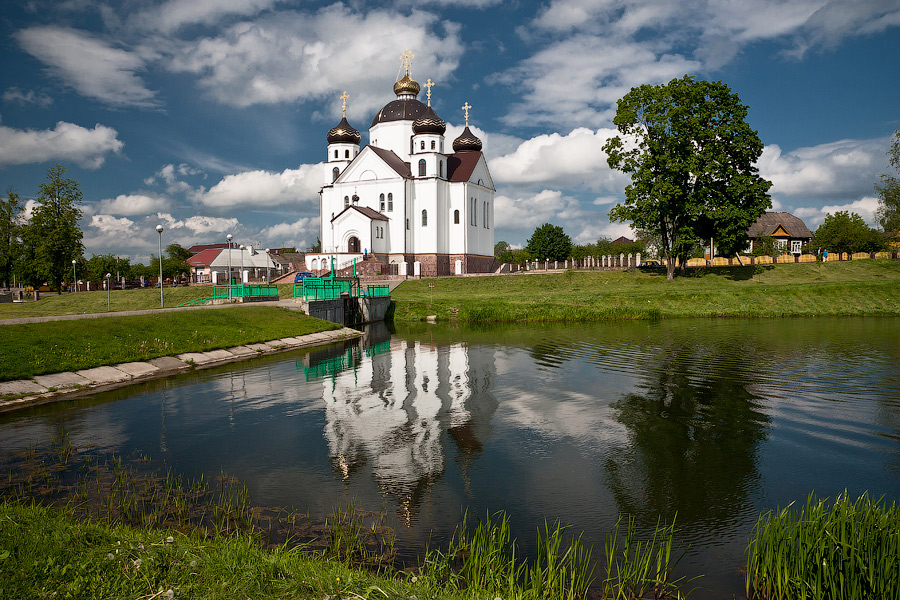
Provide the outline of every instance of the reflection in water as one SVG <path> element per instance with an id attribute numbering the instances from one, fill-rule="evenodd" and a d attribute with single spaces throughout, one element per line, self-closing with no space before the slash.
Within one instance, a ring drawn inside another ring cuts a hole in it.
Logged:
<path id="1" fill-rule="evenodd" d="M 384 494 L 394 497 L 402 517 L 408 522 L 416 513 L 425 493 L 444 473 L 446 460 L 443 437 L 445 430 L 455 443 L 464 478 L 468 465 L 477 457 L 490 433 L 490 420 L 498 404 L 491 393 L 493 374 L 492 352 L 480 351 L 471 354 L 466 344 L 432 345 L 417 341 L 390 340 L 387 329 L 369 328 L 361 345 L 350 345 L 338 353 L 333 350 L 310 353 L 304 362 L 304 371 L 309 379 L 322 378 L 325 413 L 325 435 L 334 467 L 341 478 L 347 480 L 363 472 L 363 467 L 368 465 Z"/>

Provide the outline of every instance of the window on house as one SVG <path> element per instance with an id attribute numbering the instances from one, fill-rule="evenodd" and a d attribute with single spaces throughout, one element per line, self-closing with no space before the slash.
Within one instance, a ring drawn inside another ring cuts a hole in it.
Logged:
<path id="1" fill-rule="evenodd" d="M 421 141 L 420 142 L 420 150 L 424 150 L 425 148 L 425 141 L 423 140 Z"/>
<path id="2" fill-rule="evenodd" d="M 337 159 L 338 157 L 338 151 L 336 148 L 334 151 L 334 158 Z"/>
<path id="3" fill-rule="evenodd" d="M 784 250 L 787 246 L 787 240 L 785 239 L 776 239 L 775 241 L 777 248 Z"/>
<path id="4" fill-rule="evenodd" d="M 410 229 L 409 222 L 409 218 L 407 218 L 406 221 L 406 230 L 408 230 Z"/>
<path id="5" fill-rule="evenodd" d="M 387 207 L 388 212 L 392 212 L 393 210 L 393 198 L 392 193 L 388 193 L 388 209 Z"/>
<path id="6" fill-rule="evenodd" d="M 418 164 L 419 176 L 425 176 L 426 172 L 426 162 L 424 159 L 420 159 Z"/>
<path id="7" fill-rule="evenodd" d="M 454 224 L 459 224 L 460 220 L 459 210 L 458 209 L 454 211 Z"/>
<path id="8" fill-rule="evenodd" d="M 434 150 L 436 148 L 436 144 L 435 140 L 432 140 L 431 143 L 431 150 Z"/>
<path id="9" fill-rule="evenodd" d="M 427 226 L 427 212 L 426 210 L 422 210 L 421 217 L 422 225 L 423 227 Z"/>
<path id="10" fill-rule="evenodd" d="M 800 240 L 792 240 L 791 243 L 791 253 L 798 254 L 801 252 L 801 246 L 802 244 Z"/>
<path id="11" fill-rule="evenodd" d="M 443 162 L 441 161 L 439 161 L 439 176 L 442 177 L 443 177 Z"/>
<path id="12" fill-rule="evenodd" d="M 344 199 L 344 206 L 345 208 L 349 207 L 350 199 L 349 201 L 349 196 L 345 196 Z"/>
<path id="13" fill-rule="evenodd" d="M 350 158 L 350 153 L 348 148 L 346 151 L 345 149 L 345 158 Z"/>
<path id="14" fill-rule="evenodd" d="M 379 198 L 379 206 L 381 207 L 378 209 L 382 212 L 386 211 L 385 210 L 385 195 L 382 193 Z"/>
<path id="15" fill-rule="evenodd" d="M 332 172 L 333 178 L 333 183 L 338 178 L 339 174 L 340 173 L 339 168 L 335 167 Z"/>

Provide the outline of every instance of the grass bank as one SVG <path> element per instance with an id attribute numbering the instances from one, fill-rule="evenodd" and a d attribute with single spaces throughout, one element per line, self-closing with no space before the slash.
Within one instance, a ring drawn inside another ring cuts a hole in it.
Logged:
<path id="1" fill-rule="evenodd" d="M 82 369 L 192 352 L 205 351 L 336 329 L 338 325 L 309 317 L 302 313 L 271 306 L 243 306 L 230 308 L 166 312 L 154 314 L 60 321 L 0 326 L 4 341 L 0 346 L 0 381 L 31 378 L 36 375 Z"/>
<path id="2" fill-rule="evenodd" d="M 0 319 L 34 317 L 107 312 L 107 300 L 109 300 L 109 308 L 111 312 L 160 309 L 160 296 L 158 288 L 124 290 L 96 291 L 61 294 L 49 293 L 42 294 L 41 299 L 35 302 L 0 303 Z M 183 286 L 174 288 L 163 288 L 163 299 L 166 308 L 171 308 L 188 301 L 212 295 L 212 286 Z M 277 286 L 280 299 L 284 299 L 293 297 L 293 284 L 282 284 Z"/>
<path id="3" fill-rule="evenodd" d="M 393 319 L 397 322 L 420 321 L 433 314 L 440 320 L 458 320 L 464 322 L 519 322 L 582 321 L 620 319 L 649 319 L 683 317 L 742 317 L 900 315 L 900 260 L 859 260 L 843 262 L 689 269 L 686 276 L 667 282 L 663 272 L 628 271 L 540 273 L 482 277 L 427 279 L 405 282 L 393 291 Z"/>

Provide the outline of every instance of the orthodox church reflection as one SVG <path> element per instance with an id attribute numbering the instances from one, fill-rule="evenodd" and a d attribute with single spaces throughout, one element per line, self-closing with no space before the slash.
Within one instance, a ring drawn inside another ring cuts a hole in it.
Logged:
<path id="1" fill-rule="evenodd" d="M 498 405 L 491 391 L 496 372 L 493 351 L 487 347 L 472 347 L 462 344 L 435 346 L 428 342 L 391 339 L 382 323 L 379 328 L 371 329 L 360 343 L 341 348 L 310 353 L 303 364 L 308 380 L 322 378 L 325 407 L 325 435 L 337 476 L 347 481 L 370 470 L 384 493 L 396 498 L 407 519 L 414 512 L 432 484 L 444 475 L 449 456 L 457 463 L 460 475 L 468 491 L 468 470 L 477 459 L 490 436 L 492 417 Z"/>

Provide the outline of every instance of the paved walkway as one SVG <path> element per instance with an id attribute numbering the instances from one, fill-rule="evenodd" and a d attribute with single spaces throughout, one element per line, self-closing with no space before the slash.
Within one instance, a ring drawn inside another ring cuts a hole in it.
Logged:
<path id="1" fill-rule="evenodd" d="M 37 376 L 32 379 L 0 382 L 0 413 L 40 404 L 53 402 L 75 395 L 120 387 L 139 381 L 163 377 L 188 370 L 205 368 L 236 361 L 301 348 L 328 344 L 361 336 L 361 332 L 348 328 L 285 338 L 263 343 L 251 344 L 225 349 L 194 353 L 186 353 L 176 356 L 162 357 L 143 362 L 132 362 L 109 366 Z"/>

